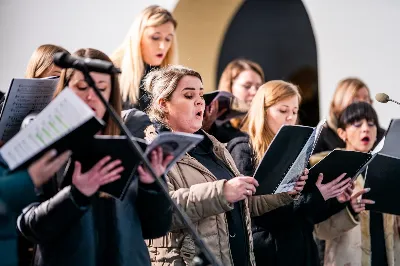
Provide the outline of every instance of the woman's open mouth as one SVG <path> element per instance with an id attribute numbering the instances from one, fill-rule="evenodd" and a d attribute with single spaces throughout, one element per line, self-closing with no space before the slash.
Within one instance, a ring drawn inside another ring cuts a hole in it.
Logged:
<path id="1" fill-rule="evenodd" d="M 365 138 L 364 136 L 361 140 L 362 143 L 366 145 L 370 143 L 370 139 L 367 135 Z"/>
<path id="2" fill-rule="evenodd" d="M 200 111 L 196 112 L 196 118 L 200 118 L 203 119 L 203 111 Z"/>

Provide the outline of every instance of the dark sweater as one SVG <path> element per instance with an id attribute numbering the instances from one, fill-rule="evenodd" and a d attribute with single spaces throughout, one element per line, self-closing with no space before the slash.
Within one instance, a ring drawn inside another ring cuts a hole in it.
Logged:
<path id="1" fill-rule="evenodd" d="M 229 237 L 231 252 L 234 263 L 235 266 L 248 265 L 249 260 L 247 246 L 246 244 L 248 241 L 245 230 L 243 217 L 241 216 L 243 205 L 241 201 L 234 204 L 234 209 L 226 213 L 228 223 Z M 215 155 L 213 152 L 213 148 L 211 140 L 200 131 L 196 134 L 203 134 L 205 138 L 199 145 L 188 153 L 197 160 L 209 170 L 213 175 L 219 179 L 224 179 L 228 180 L 234 177 L 234 173 L 219 159 Z"/>
<path id="2" fill-rule="evenodd" d="M 311 192 L 302 195 L 299 199 L 288 205 L 280 207 L 259 217 L 254 217 L 252 227 L 254 243 L 254 251 L 257 265 L 298 266 L 320 266 L 317 247 L 314 241 L 313 235 L 314 225 L 325 220 L 345 207 L 345 205 L 340 203 L 335 199 L 325 202 L 319 191 L 316 189 Z M 240 172 L 243 174 L 253 176 L 256 166 L 252 158 L 253 152 L 249 143 L 249 137 L 240 137 L 229 142 L 227 148 L 231 153 Z"/>

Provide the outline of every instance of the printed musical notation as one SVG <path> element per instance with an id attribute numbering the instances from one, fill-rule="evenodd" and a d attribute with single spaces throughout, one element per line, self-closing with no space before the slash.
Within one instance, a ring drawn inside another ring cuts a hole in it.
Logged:
<path id="1" fill-rule="evenodd" d="M 52 100 L 54 92 L 58 82 L 58 79 L 13 79 L 12 81 L 1 112 L 0 123 L 0 139 L 3 141 L 7 141 L 13 137 L 20 129 L 22 122 L 27 115 L 31 113 L 40 113 L 49 103 Z"/>
<path id="2" fill-rule="evenodd" d="M 11 170 L 19 166 L 38 153 L 90 119 L 95 116 L 94 112 L 70 89 L 64 89 L 35 119 L 25 130 L 20 131 L 9 141 L 4 145 L 0 151 L 0 155 L 5 161 Z"/>

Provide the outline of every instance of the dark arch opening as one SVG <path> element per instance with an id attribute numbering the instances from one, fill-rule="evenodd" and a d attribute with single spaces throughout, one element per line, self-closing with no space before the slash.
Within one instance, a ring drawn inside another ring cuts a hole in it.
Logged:
<path id="1" fill-rule="evenodd" d="M 216 85 L 223 70 L 230 61 L 239 58 L 247 58 L 260 64 L 265 72 L 266 80 L 281 79 L 292 82 L 300 87 L 303 98 L 299 115 L 300 123 L 304 125 L 315 126 L 319 120 L 318 73 L 316 41 L 308 14 L 301 0 L 246 0 L 236 13 L 227 29 L 221 48 L 218 63 Z"/>

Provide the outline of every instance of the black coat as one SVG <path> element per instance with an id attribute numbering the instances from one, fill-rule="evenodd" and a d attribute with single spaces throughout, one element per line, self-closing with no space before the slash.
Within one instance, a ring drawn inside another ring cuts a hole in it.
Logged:
<path id="1" fill-rule="evenodd" d="M 315 154 L 326 151 L 331 151 L 337 148 L 345 148 L 346 144 L 345 143 L 342 139 L 341 140 L 335 131 L 335 130 L 328 126 L 326 126 L 322 128 L 322 129 L 319 137 L 313 152 Z M 385 130 L 379 127 L 378 126 L 377 133 L 377 140 L 374 145 L 376 145 L 380 142 L 385 134 Z"/>
<path id="2" fill-rule="evenodd" d="M 36 244 L 36 250 L 34 260 L 34 266 L 44 266 L 81 265 L 90 266 L 111 265 L 115 266 L 150 265 L 149 254 L 144 239 L 156 238 L 165 235 L 171 227 L 172 212 L 170 204 L 155 184 L 148 185 L 139 183 L 137 179 L 131 183 L 123 202 L 109 197 L 101 197 L 97 194 L 89 198 L 80 193 L 71 183 L 72 167 L 69 167 L 66 175 L 59 174 L 43 187 L 41 194 L 42 201 L 28 206 L 18 218 L 18 227 L 22 234 Z"/>
<path id="3" fill-rule="evenodd" d="M 321 222 L 343 209 L 345 205 L 339 203 L 336 199 L 325 202 L 319 191 L 317 190 L 301 195 L 299 199 L 288 205 L 278 208 L 259 217 L 254 217 L 252 227 L 254 243 L 254 251 L 257 265 L 298 266 L 315 266 L 320 265 L 317 247 L 313 237 L 314 224 Z M 256 167 L 252 158 L 253 152 L 249 144 L 249 137 L 240 137 L 229 142 L 227 147 L 231 154 L 239 170 L 242 174 L 252 176 Z"/>

